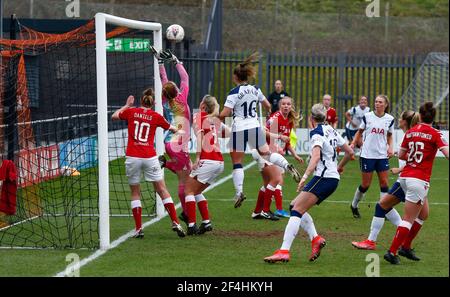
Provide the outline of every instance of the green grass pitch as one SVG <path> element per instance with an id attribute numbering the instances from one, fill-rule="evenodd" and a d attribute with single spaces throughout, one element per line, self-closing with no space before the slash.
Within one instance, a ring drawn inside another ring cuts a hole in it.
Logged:
<path id="1" fill-rule="evenodd" d="M 354 249 L 350 243 L 354 240 L 361 240 L 367 237 L 379 190 L 376 176 L 365 200 L 360 204 L 361 220 L 353 219 L 349 206 L 355 189 L 360 184 L 360 175 L 357 161 L 349 163 L 336 192 L 322 204 L 310 211 L 318 232 L 327 239 L 327 244 L 317 262 L 308 262 L 310 242 L 301 229 L 291 249 L 291 261 L 287 263 L 267 264 L 262 259 L 280 247 L 287 218 L 276 222 L 264 220 L 251 220 L 251 215 L 261 181 L 256 165 L 245 171 L 244 189 L 248 198 L 239 209 L 233 209 L 234 188 L 231 179 L 207 193 L 214 231 L 201 236 L 179 238 L 171 231 L 168 217 L 146 228 L 144 239 L 130 239 L 80 269 L 80 276 L 280 276 L 364 276 L 368 263 L 365 256 L 371 252 Z M 448 160 L 437 158 L 434 166 L 430 194 L 430 216 L 415 241 L 414 246 L 422 261 L 414 262 L 401 258 L 401 265 L 394 266 L 381 259 L 395 234 L 395 228 L 387 221 L 380 234 L 376 254 L 380 256 L 380 276 L 449 276 L 449 222 Z M 52 276 L 66 269 L 66 256 L 70 253 L 77 253 L 81 259 L 93 254 L 92 250 L 4 250 L 0 251 L 0 276 Z M 111 222 L 111 240 L 116 239 L 135 227 L 132 218 L 113 218 Z M 290 200 L 294 198 L 296 185 L 290 177 L 286 177 L 284 189 L 284 205 L 287 209 Z M 178 201 L 175 176 L 166 170 L 166 180 L 175 201 Z M 226 155 L 224 176 L 231 174 L 231 159 Z M 390 185 L 395 181 L 396 176 L 390 176 Z M 396 207 L 403 214 L 403 204 Z M 391 165 L 396 166 L 398 160 L 392 160 Z M 247 156 L 246 163 L 251 161 Z"/>

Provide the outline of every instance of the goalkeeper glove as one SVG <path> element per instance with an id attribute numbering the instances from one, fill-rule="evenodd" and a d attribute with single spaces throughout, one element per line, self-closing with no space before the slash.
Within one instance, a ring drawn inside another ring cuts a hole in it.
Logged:
<path id="1" fill-rule="evenodd" d="M 177 64 L 182 64 L 182 62 L 178 60 L 178 58 L 169 50 L 171 49 L 169 49 L 165 51 L 168 56 L 168 58 L 167 59 L 171 61 L 176 65 Z"/>
<path id="2" fill-rule="evenodd" d="M 171 58 L 171 55 L 166 52 L 168 51 L 164 51 L 162 50 L 158 52 L 154 47 L 150 45 L 150 48 L 154 56 L 158 61 L 158 64 L 161 65 L 165 63 L 165 62 Z"/>

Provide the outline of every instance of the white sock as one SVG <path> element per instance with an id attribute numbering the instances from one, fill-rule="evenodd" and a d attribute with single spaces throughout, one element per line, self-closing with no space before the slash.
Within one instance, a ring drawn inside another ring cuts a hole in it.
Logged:
<path id="1" fill-rule="evenodd" d="M 393 224 L 396 226 L 398 226 L 401 222 L 402 220 L 400 215 L 396 209 L 394 208 L 393 208 L 387 213 L 386 214 L 386 219 L 387 219 Z"/>
<path id="2" fill-rule="evenodd" d="M 132 200 L 131 203 L 131 209 L 137 208 L 138 207 L 142 208 L 141 201 L 139 200 Z"/>
<path id="3" fill-rule="evenodd" d="M 311 241 L 318 235 L 312 218 L 309 214 L 310 213 L 305 212 L 302 216 L 300 227 L 307 233 Z"/>
<path id="4" fill-rule="evenodd" d="M 233 170 L 232 174 L 233 182 L 236 192 L 236 196 L 240 195 L 243 191 L 244 173 L 244 172 L 243 168 L 238 168 Z"/>
<path id="5" fill-rule="evenodd" d="M 281 248 L 283 250 L 290 250 L 290 248 L 299 230 L 301 222 L 301 218 L 300 218 L 296 216 L 291 216 L 285 229 L 285 231 Z"/>
<path id="6" fill-rule="evenodd" d="M 285 169 L 287 169 L 287 167 L 289 164 L 287 160 L 281 155 L 278 153 L 271 153 L 269 157 L 268 156 L 268 161 Z"/>
<path id="7" fill-rule="evenodd" d="M 362 193 L 359 189 L 359 187 L 358 187 L 355 192 L 354 197 L 352 202 L 352 206 L 353 208 L 357 208 L 360 201 L 364 199 L 365 193 Z"/>
<path id="8" fill-rule="evenodd" d="M 377 240 L 378 235 L 382 228 L 384 224 L 385 220 L 384 218 L 376 217 L 374 216 L 372 220 L 370 232 L 368 239 L 372 241 L 376 242 Z"/>

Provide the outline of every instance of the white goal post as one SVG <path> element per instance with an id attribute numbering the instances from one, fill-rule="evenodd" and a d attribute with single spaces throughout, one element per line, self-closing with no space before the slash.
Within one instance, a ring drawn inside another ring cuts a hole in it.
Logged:
<path id="1" fill-rule="evenodd" d="M 99 233 L 100 249 L 105 250 L 109 248 L 110 244 L 109 200 L 109 179 L 104 177 L 109 177 L 108 130 L 107 89 L 107 69 L 106 50 L 107 46 L 106 33 L 106 24 L 126 27 L 132 29 L 145 30 L 153 32 L 153 46 L 158 50 L 162 50 L 162 25 L 158 23 L 147 22 L 132 20 L 102 13 L 96 13 L 95 18 L 96 50 L 97 109 L 98 131 L 98 172 L 99 176 L 98 180 L 99 196 Z M 155 111 L 162 114 L 162 103 L 161 94 L 162 88 L 157 60 L 154 57 L 154 71 Z M 156 151 L 159 156 L 164 153 L 163 140 L 163 131 L 159 127 L 156 132 Z M 156 198 L 156 211 L 158 217 L 164 215 L 164 209 L 158 195 Z"/>

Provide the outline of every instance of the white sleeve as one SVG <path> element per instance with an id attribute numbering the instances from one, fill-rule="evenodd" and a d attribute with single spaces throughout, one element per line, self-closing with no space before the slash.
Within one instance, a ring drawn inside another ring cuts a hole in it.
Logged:
<path id="1" fill-rule="evenodd" d="M 232 95 L 228 95 L 226 99 L 226 101 L 224 105 L 226 107 L 233 109 L 236 103 L 236 98 L 238 97 L 234 94 Z"/>
<path id="2" fill-rule="evenodd" d="M 315 134 L 311 137 L 310 142 L 310 146 L 312 150 L 315 146 L 319 146 L 320 148 L 324 148 L 323 147 L 324 138 L 321 135 L 317 134 Z"/>
<path id="3" fill-rule="evenodd" d="M 267 98 L 265 96 L 262 92 L 261 89 L 258 88 L 258 93 L 257 98 L 258 96 L 258 101 L 260 102 L 265 101 L 263 100 Z"/>
<path id="4" fill-rule="evenodd" d="M 346 142 L 342 136 L 338 133 L 337 134 L 337 145 L 338 147 L 342 147 Z"/>
<path id="5" fill-rule="evenodd" d="M 365 131 L 366 125 L 366 116 L 364 115 L 361 122 L 359 129 L 364 129 Z"/>
<path id="6" fill-rule="evenodd" d="M 388 132 L 392 134 L 394 133 L 394 127 L 395 119 L 393 118 L 389 126 Z"/>

